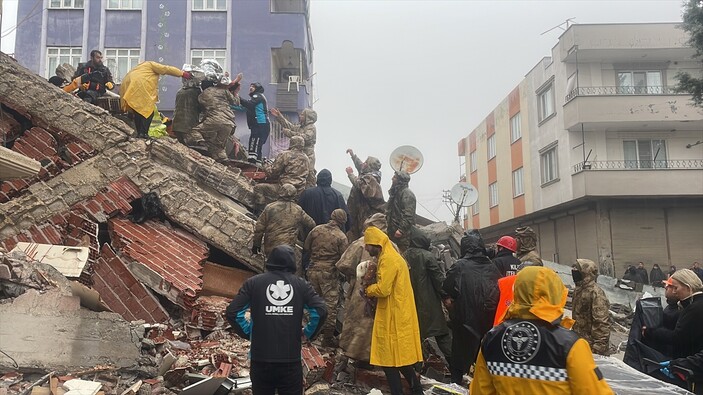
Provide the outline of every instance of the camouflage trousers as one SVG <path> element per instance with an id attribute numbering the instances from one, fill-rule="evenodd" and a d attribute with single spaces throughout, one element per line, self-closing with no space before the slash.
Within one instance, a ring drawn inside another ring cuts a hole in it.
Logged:
<path id="1" fill-rule="evenodd" d="M 328 316 L 321 330 L 322 342 L 322 346 L 332 346 L 337 317 L 337 307 L 339 300 L 339 282 L 338 271 L 332 266 L 324 264 L 314 265 L 307 269 L 307 276 L 310 283 L 318 294 L 324 299 L 328 312 Z"/>
<path id="2" fill-rule="evenodd" d="M 191 130 L 200 134 L 205 141 L 208 151 L 210 157 L 217 161 L 225 161 L 227 158 L 225 148 L 225 144 L 233 129 L 233 125 L 223 124 L 214 124 L 203 122 Z"/>

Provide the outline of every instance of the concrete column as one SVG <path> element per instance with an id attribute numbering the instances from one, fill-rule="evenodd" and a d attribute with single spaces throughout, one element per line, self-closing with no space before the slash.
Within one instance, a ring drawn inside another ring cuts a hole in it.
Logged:
<path id="1" fill-rule="evenodd" d="M 612 244 L 611 223 L 609 213 L 610 208 L 608 202 L 600 200 L 596 204 L 596 230 L 598 253 L 599 274 L 615 277 L 615 271 L 613 259 Z"/>

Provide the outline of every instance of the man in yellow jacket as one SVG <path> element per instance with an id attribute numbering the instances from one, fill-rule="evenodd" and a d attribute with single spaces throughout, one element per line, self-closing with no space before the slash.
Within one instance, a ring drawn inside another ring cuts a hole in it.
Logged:
<path id="1" fill-rule="evenodd" d="M 121 105 L 123 111 L 133 113 L 138 138 L 146 138 L 153 115 L 155 106 L 158 99 L 158 84 L 160 76 L 165 74 L 186 79 L 192 78 L 190 73 L 171 66 L 164 65 L 153 61 L 146 61 L 139 64 L 127 73 L 123 79 L 120 87 Z"/>
<path id="2" fill-rule="evenodd" d="M 377 298 L 377 303 L 371 345 L 370 364 L 383 367 L 392 395 L 403 395 L 403 390 L 400 376 L 401 372 L 410 385 L 413 394 L 422 394 L 422 389 L 413 365 L 423 360 L 420 339 L 419 327 L 413 292 L 407 263 L 394 247 L 386 234 L 376 227 L 369 226 L 364 233 L 365 250 L 372 256 L 378 257 L 377 282 L 368 286 L 365 291 L 367 296 Z"/>
<path id="3" fill-rule="evenodd" d="M 568 291 L 556 273 L 546 267 L 530 266 L 518 272 L 514 287 L 514 299 L 508 311 L 505 321 L 488 332 L 484 338 L 476 364 L 474 377 L 470 386 L 470 395 L 569 394 L 590 395 L 613 394 L 594 361 L 588 342 L 569 329 L 573 324 L 573 320 L 562 317 Z"/>

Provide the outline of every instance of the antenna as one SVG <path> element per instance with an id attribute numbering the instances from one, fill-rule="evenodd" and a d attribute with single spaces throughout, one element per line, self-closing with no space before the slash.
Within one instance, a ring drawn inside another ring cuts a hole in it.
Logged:
<path id="1" fill-rule="evenodd" d="M 391 153 L 390 160 L 390 165 L 393 170 L 397 172 L 400 171 L 405 171 L 409 174 L 412 174 L 420 170 L 423 164 L 424 160 L 422 153 L 414 146 L 405 145 L 397 148 Z"/>
<path id="2" fill-rule="evenodd" d="M 565 22 L 559 24 L 551 28 L 540 34 L 541 35 L 543 35 L 549 32 L 558 28 L 562 30 L 563 31 L 567 30 L 570 26 L 571 23 L 576 23 L 573 21 L 577 18 L 573 17 L 565 20 Z M 566 28 L 561 26 L 566 25 Z"/>
<path id="3" fill-rule="evenodd" d="M 477 202 L 478 198 L 478 192 L 474 186 L 466 182 L 459 182 L 452 187 L 450 191 L 444 191 L 444 201 L 447 205 L 454 216 L 454 223 L 458 223 L 460 213 L 462 208 L 471 206 Z"/>

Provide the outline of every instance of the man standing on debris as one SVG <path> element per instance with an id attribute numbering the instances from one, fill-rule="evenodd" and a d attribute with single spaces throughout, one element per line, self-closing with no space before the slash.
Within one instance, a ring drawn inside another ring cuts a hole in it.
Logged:
<path id="1" fill-rule="evenodd" d="M 298 116 L 300 124 L 293 124 L 284 117 L 278 109 L 274 108 L 270 112 L 278 121 L 282 126 L 282 133 L 286 136 L 290 138 L 294 136 L 302 136 L 305 142 L 303 151 L 308 157 L 310 161 L 310 171 L 306 186 L 310 187 L 315 185 L 315 159 L 316 129 L 315 123 L 317 120 L 317 113 L 311 108 L 304 109 Z"/>
<path id="2" fill-rule="evenodd" d="M 253 238 L 252 254 L 258 254 L 262 249 L 262 238 L 263 240 L 263 253 L 267 258 L 275 246 L 282 245 L 295 246 L 300 234 L 304 238 L 315 226 L 314 221 L 295 203 L 296 191 L 292 185 L 284 183 L 281 187 L 281 194 L 279 200 L 266 206 L 256 222 Z M 295 248 L 296 261 L 298 265 L 297 274 L 303 276 L 300 253 Z"/>
<path id="3" fill-rule="evenodd" d="M 365 290 L 366 296 L 377 297 L 377 302 L 371 346 L 370 364 L 383 367 L 392 395 L 402 395 L 403 391 L 400 373 L 406 378 L 413 394 L 422 394 L 422 386 L 412 365 L 423 360 L 417 314 L 411 282 L 407 263 L 396 250 L 387 235 L 376 227 L 368 227 L 364 233 L 365 248 L 371 256 L 378 257 L 377 283 L 369 285 Z"/>
<path id="4" fill-rule="evenodd" d="M 470 395 L 557 394 L 603 395 L 613 393 L 596 364 L 587 342 L 569 329 L 574 321 L 563 317 L 568 291 L 554 271 L 541 267 L 527 267 L 518 272 L 515 284 L 515 299 L 507 315 L 507 321 L 492 329 L 484 338 L 470 389 Z"/>
<path id="5" fill-rule="evenodd" d="M 517 274 L 517 270 L 521 263 L 520 260 L 513 255 L 517 250 L 517 242 L 512 236 L 503 236 L 496 242 L 497 251 L 493 262 L 499 270 L 502 277 L 511 276 Z"/>
<path id="6" fill-rule="evenodd" d="M 298 203 L 308 215 L 312 217 L 317 225 L 326 224 L 330 219 L 331 212 L 337 209 L 342 209 L 348 216 L 349 214 L 346 203 L 341 193 L 335 189 L 331 187 L 332 179 L 331 172 L 327 169 L 322 169 L 317 176 L 317 186 L 305 189 L 301 194 L 299 198 Z M 346 232 L 349 228 L 349 218 L 343 229 Z"/>
<path id="7" fill-rule="evenodd" d="M 264 171 L 269 179 L 277 180 L 277 184 L 258 183 L 254 188 L 255 195 L 254 199 L 256 204 L 255 211 L 259 210 L 269 202 L 277 199 L 281 189 L 281 185 L 286 184 L 292 185 L 296 191 L 296 198 L 304 190 L 306 182 L 309 166 L 309 161 L 306 155 L 302 151 L 304 143 L 302 137 L 296 136 L 290 139 L 290 148 L 277 156 L 272 164 L 268 164 L 264 166 Z"/>
<path id="8" fill-rule="evenodd" d="M 451 358 L 451 335 L 445 319 L 442 307 L 443 292 L 442 287 L 445 276 L 437 260 L 430 251 L 431 244 L 430 239 L 424 231 L 413 227 L 408 234 L 409 248 L 402 254 L 408 264 L 420 329 L 421 341 L 433 337 L 449 365 Z"/>
<path id="9" fill-rule="evenodd" d="M 197 133 L 193 133 L 192 130 L 199 122 L 202 109 L 198 100 L 199 95 L 202 93 L 200 83 L 197 79 L 193 78 L 189 80 L 183 79 L 182 86 L 176 94 L 172 128 L 179 142 L 188 146 L 199 145 L 203 142 L 202 136 Z"/>
<path id="10" fill-rule="evenodd" d="M 593 261 L 586 259 L 578 259 L 572 270 L 572 276 L 576 286 L 572 297 L 573 318 L 576 322 L 573 330 L 588 342 L 595 354 L 609 355 L 610 330 L 609 313 L 610 304 L 604 292 L 596 283 L 598 272 L 598 267 Z"/>
<path id="11" fill-rule="evenodd" d="M 306 326 L 302 329 L 302 335 L 309 340 L 315 338 L 326 319 L 327 313 L 324 301 L 307 282 L 293 274 L 296 270 L 295 253 L 290 245 L 279 245 L 273 249 L 267 260 L 266 266 L 267 272 L 250 278 L 244 283 L 226 311 L 227 320 L 240 336 L 251 340 L 250 357 L 250 372 L 253 395 L 272 394 L 277 390 L 279 394 L 303 394 L 303 376 L 301 360 L 301 328 L 304 310 L 309 311 L 309 319 Z M 252 316 L 249 320 L 244 316 L 248 310 Z"/>
<path id="12" fill-rule="evenodd" d="M 352 149 L 347 149 L 347 153 L 350 155 L 359 174 L 358 178 L 351 167 L 347 167 L 346 171 L 352 186 L 347 202 L 351 219 L 351 228 L 348 234 L 349 240 L 355 240 L 362 236 L 364 222 L 373 214 L 383 212 L 385 203 L 381 186 L 381 163 L 379 159 L 369 156 L 363 163 L 354 153 Z"/>
<path id="13" fill-rule="evenodd" d="M 330 318 L 322 330 L 322 347 L 336 347 L 334 336 L 336 325 L 337 305 L 339 301 L 339 292 L 340 284 L 337 270 L 335 264 L 340 258 L 348 246 L 348 242 L 343 230 L 347 220 L 346 212 L 340 209 L 335 209 L 332 213 L 329 223 L 316 226 L 307 236 L 304 246 L 304 255 L 310 255 L 310 265 L 307 269 L 307 277 L 317 293 L 324 298 Z"/>
<path id="14" fill-rule="evenodd" d="M 170 75 L 176 77 L 181 77 L 187 80 L 191 79 L 192 75 L 187 71 L 183 71 L 175 67 L 165 65 L 151 61 L 146 61 L 141 63 L 127 73 L 123 80 L 120 89 L 122 111 L 132 113 L 134 117 L 135 126 L 138 138 L 148 138 L 147 133 L 152 119 L 154 115 L 154 111 L 158 97 L 158 83 L 161 75 Z"/>
<path id="15" fill-rule="evenodd" d="M 401 252 L 405 251 L 409 245 L 409 240 L 408 235 L 410 231 L 415 225 L 416 198 L 413 192 L 409 188 L 410 175 L 404 170 L 395 173 L 392 179 L 392 185 L 389 191 L 389 198 L 386 210 L 386 215 L 388 223 L 388 234 L 391 240 L 397 244 Z"/>
<path id="16" fill-rule="evenodd" d="M 90 53 L 90 60 L 79 66 L 73 76 L 73 79 L 81 78 L 81 84 L 80 89 L 77 95 L 83 100 L 92 104 L 97 104 L 97 99 L 105 94 L 106 90 L 112 90 L 114 86 L 113 78 L 110 71 L 103 63 L 103 55 L 101 51 L 93 49 Z"/>
<path id="17" fill-rule="evenodd" d="M 475 363 L 482 337 L 492 327 L 499 298 L 498 281 L 500 273 L 496 267 L 486 255 L 485 244 L 478 230 L 473 229 L 465 233 L 460 242 L 462 258 L 456 261 L 449 271 L 443 285 L 443 290 L 447 297 L 444 303 L 448 308 L 452 326 L 451 382 L 462 385 L 463 375 L 468 374 L 471 364 Z"/>
<path id="18" fill-rule="evenodd" d="M 543 266 L 543 263 L 537 251 L 537 242 L 538 240 L 537 235 L 531 227 L 528 226 L 524 227 L 520 227 L 515 230 L 518 249 L 515 256 L 521 261 L 523 267 L 526 266 Z"/>
<path id="19" fill-rule="evenodd" d="M 241 106 L 246 109 L 247 123 L 251 133 L 250 135 L 248 149 L 248 158 L 250 162 L 262 161 L 262 148 L 268 139 L 270 132 L 270 122 L 268 114 L 267 100 L 263 93 L 265 88 L 258 82 L 250 83 L 249 92 L 250 99 L 246 99 L 240 98 Z"/>

